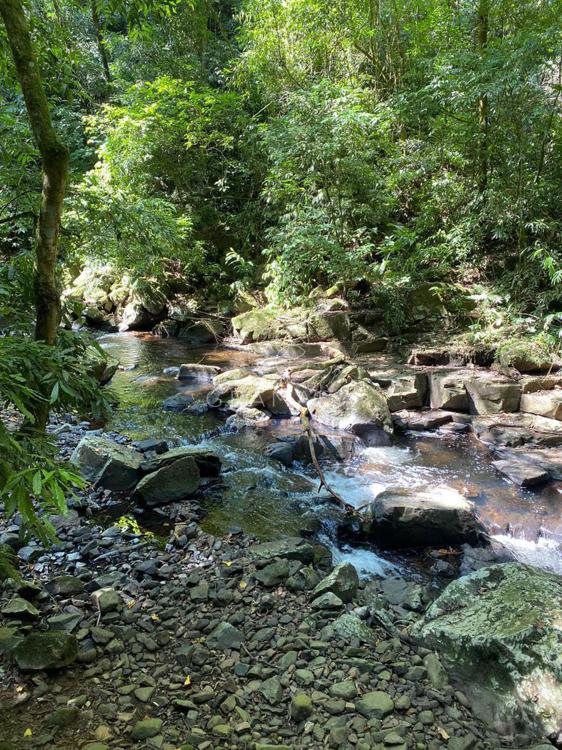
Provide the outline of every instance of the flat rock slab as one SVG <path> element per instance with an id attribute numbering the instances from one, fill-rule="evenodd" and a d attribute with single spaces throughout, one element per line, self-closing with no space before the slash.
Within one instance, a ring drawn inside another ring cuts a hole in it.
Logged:
<path id="1" fill-rule="evenodd" d="M 436 429 L 439 427 L 452 421 L 453 417 L 451 413 L 445 411 L 432 409 L 420 412 L 416 411 L 402 410 L 394 413 L 392 417 L 394 423 L 397 429 L 404 431 L 408 430 L 417 431 L 423 431 Z"/>
<path id="2" fill-rule="evenodd" d="M 497 446 L 514 447 L 526 445 L 534 445 L 543 447 L 553 447 L 562 445 L 562 422 L 556 420 L 530 414 L 515 413 L 502 415 L 479 417 L 474 418 L 472 425 L 473 432 L 480 441 L 488 445 Z"/>
<path id="3" fill-rule="evenodd" d="M 505 459 L 493 462 L 494 467 L 514 483 L 520 486 L 525 487 L 537 486 L 546 482 L 549 480 L 549 473 L 535 464 L 528 462 L 523 459 Z"/>

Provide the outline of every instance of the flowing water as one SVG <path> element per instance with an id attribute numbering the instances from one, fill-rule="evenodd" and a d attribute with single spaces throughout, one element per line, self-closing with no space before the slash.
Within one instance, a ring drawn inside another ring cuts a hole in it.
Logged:
<path id="1" fill-rule="evenodd" d="M 194 349 L 176 339 L 164 339 L 142 334 L 109 334 L 99 339 L 104 348 L 121 362 L 122 369 L 115 375 L 111 386 L 119 401 L 110 426 L 134 439 L 149 437 L 165 438 L 176 444 L 202 443 L 218 453 L 224 466 L 220 485 L 207 491 L 202 501 L 205 513 L 203 525 L 209 532 L 222 533 L 238 528 L 266 540 L 285 534 L 297 534 L 311 517 L 322 518 L 329 530 L 331 507 L 325 493 L 318 494 L 318 478 L 310 467 L 295 467 L 290 470 L 263 454 L 267 445 L 280 437 L 301 432 L 299 420 L 274 420 L 267 427 L 234 433 L 220 431 L 225 419 L 213 411 L 198 417 L 164 411 L 161 404 L 170 394 L 187 393 L 204 401 L 205 391 L 200 384 L 186 385 L 164 370 L 187 362 L 218 365 L 225 369 L 248 366 L 263 372 L 287 361 L 261 357 L 254 353 L 224 348 Z M 390 447 L 364 448 L 354 445 L 349 458 L 341 462 L 327 461 L 324 468 L 327 481 L 348 502 L 359 508 L 386 488 L 425 490 L 440 487 L 454 488 L 474 502 L 481 517 L 496 536 L 519 559 L 562 574 L 562 483 L 552 483 L 539 490 L 520 489 L 502 478 L 492 466 L 490 452 L 469 435 L 445 435 L 437 433 L 421 433 L 397 437 Z M 336 560 L 351 560 L 359 570 L 385 575 L 399 566 L 411 565 L 413 560 L 380 554 L 373 547 L 333 547 Z"/>

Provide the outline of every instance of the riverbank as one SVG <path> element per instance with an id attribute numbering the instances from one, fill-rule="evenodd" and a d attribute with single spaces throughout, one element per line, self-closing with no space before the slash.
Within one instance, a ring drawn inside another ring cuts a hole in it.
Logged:
<path id="1" fill-rule="evenodd" d="M 19 615 L 7 614 L 5 604 L 15 593 L 3 588 L 2 646 L 11 638 L 33 632 L 38 639 L 48 629 L 56 641 L 21 648 L 16 658 L 22 670 L 3 658 L 1 750 L 35 747 L 100 750 L 135 747 L 172 748 L 259 748 L 340 747 L 455 748 L 498 748 L 501 739 L 472 715 L 467 697 L 449 682 L 435 654 L 411 641 L 406 631 L 423 599 L 421 588 L 390 581 L 359 582 L 348 565 L 320 596 L 314 590 L 329 569 L 329 553 L 311 538 L 262 545 L 239 533 L 217 538 L 201 532 L 194 515 L 184 507 L 163 547 L 124 522 L 104 529 L 75 512 L 58 522 L 60 544 L 48 551 L 19 550 L 26 583 L 17 586 L 20 600 L 29 603 Z M 61 669 L 47 669 L 59 665 L 63 646 L 73 664 Z M 511 738 L 517 747 L 532 739 L 520 734 Z"/>

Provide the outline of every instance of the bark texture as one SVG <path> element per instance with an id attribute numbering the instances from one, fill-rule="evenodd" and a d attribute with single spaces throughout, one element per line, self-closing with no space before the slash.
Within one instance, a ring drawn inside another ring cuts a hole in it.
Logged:
<path id="1" fill-rule="evenodd" d="M 28 25 L 21 0 L 0 0 L 0 14 L 4 23 L 18 78 L 24 98 L 34 138 L 42 159 L 43 181 L 41 204 L 37 228 L 35 281 L 36 321 L 35 338 L 51 345 L 55 344 L 60 318 L 60 292 L 57 280 L 57 251 L 61 217 L 68 167 L 68 151 L 59 139 L 52 124 L 48 103 L 34 52 Z"/>

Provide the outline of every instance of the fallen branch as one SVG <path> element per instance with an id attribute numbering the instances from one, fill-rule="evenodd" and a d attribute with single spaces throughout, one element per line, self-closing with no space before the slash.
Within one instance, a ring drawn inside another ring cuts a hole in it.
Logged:
<path id="1" fill-rule="evenodd" d="M 313 464 L 318 474 L 320 481 L 318 492 L 323 486 L 336 502 L 349 514 L 357 515 L 357 511 L 355 507 L 345 501 L 327 482 L 323 471 L 319 463 L 316 453 L 314 442 L 315 436 L 312 430 L 308 414 L 306 409 L 301 409 L 300 418 L 307 434 L 309 447 Z"/>

